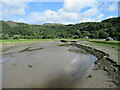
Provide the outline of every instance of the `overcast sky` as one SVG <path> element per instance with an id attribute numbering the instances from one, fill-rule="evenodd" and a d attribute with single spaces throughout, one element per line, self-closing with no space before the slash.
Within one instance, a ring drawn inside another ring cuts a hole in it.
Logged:
<path id="1" fill-rule="evenodd" d="M 34 0 L 3 0 L 1 4 L 2 4 L 2 7 L 0 7 L 0 15 L 2 15 L 0 18 L 2 20 L 10 20 L 14 21 L 27 23 L 31 24 L 35 24 L 52 23 L 57 23 L 68 24 L 72 24 L 84 22 L 97 22 L 107 18 L 116 17 L 118 16 L 118 1 L 116 0 L 113 1 L 115 2 L 109 2 L 112 0 L 108 0 L 105 2 L 101 2 L 97 0 L 58 0 L 58 2 L 55 1 L 57 0 L 50 0 L 52 1 L 47 0 L 43 2 L 44 1 L 38 0 L 40 1 Z"/>

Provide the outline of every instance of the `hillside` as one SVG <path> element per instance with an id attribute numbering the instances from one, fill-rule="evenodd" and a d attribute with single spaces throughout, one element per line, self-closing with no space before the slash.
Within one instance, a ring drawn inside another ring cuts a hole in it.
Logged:
<path id="1" fill-rule="evenodd" d="M 19 26 L 16 22 L 10 21 L 6 21 L 7 24 L 11 27 Z"/>
<path id="2" fill-rule="evenodd" d="M 0 21 L 1 24 L 2 22 L 2 31 L 0 35 L 1 39 L 9 39 L 13 37 L 14 35 L 18 35 L 20 39 L 34 39 L 32 38 L 39 39 L 50 39 L 59 38 L 57 39 L 64 38 L 72 38 L 74 39 L 85 38 L 86 36 L 90 38 L 98 38 L 103 39 L 108 37 L 112 37 L 113 39 L 118 40 L 118 36 L 120 35 L 120 30 L 119 32 L 118 26 L 120 26 L 120 17 L 115 17 L 117 18 L 112 18 L 104 20 L 100 22 L 91 22 L 81 23 L 73 25 L 72 24 L 66 25 L 58 24 L 52 23 L 54 24 L 48 23 L 41 25 L 31 25 L 23 23 L 19 23 L 11 21 Z"/>

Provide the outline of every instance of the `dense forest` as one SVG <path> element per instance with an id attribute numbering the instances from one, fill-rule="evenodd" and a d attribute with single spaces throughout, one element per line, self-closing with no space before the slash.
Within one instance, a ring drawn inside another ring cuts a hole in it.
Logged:
<path id="1" fill-rule="evenodd" d="M 10 21 L 0 21 L 0 23 L 2 26 L 2 30 L 0 32 L 0 39 L 59 39 L 63 38 L 78 39 L 84 38 L 99 39 L 105 39 L 109 37 L 113 38 L 115 40 L 119 40 L 120 32 L 119 28 L 120 24 L 120 17 L 115 17 L 117 18 L 112 18 L 104 20 L 100 22 L 89 22 L 74 24 L 65 25 L 59 24 L 54 24 L 48 23 L 41 25 L 31 25 L 23 23 L 21 23 Z"/>

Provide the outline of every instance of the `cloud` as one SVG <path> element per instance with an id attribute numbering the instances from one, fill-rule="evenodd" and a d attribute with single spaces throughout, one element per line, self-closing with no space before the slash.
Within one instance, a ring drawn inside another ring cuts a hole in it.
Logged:
<path id="1" fill-rule="evenodd" d="M 72 12 L 66 13 L 68 12 L 66 12 L 61 9 L 56 12 L 51 10 L 47 10 L 42 13 L 41 12 L 37 13 L 39 12 L 32 12 L 29 16 L 29 20 L 30 22 L 28 23 L 64 23 L 66 19 L 67 20 L 71 21 L 70 20 L 72 21 L 78 19 L 77 14 Z"/>
<path id="2" fill-rule="evenodd" d="M 96 18 L 100 19 L 104 17 L 104 14 L 101 14 Z"/>
<path id="3" fill-rule="evenodd" d="M 3 13 L 3 18 L 10 18 L 15 15 L 23 16 L 26 15 L 26 16 L 15 21 L 26 22 L 31 24 L 35 24 L 52 23 L 56 23 L 71 24 L 83 22 L 88 22 L 101 21 L 104 16 L 105 16 L 102 12 L 105 8 L 110 11 L 112 11 L 116 10 L 116 5 L 115 3 L 111 4 L 110 5 L 106 3 L 106 6 L 104 3 L 102 6 L 100 2 L 96 2 L 99 0 L 64 0 L 64 2 L 63 7 L 57 10 L 58 11 L 49 10 L 49 9 L 42 12 L 37 11 L 35 12 L 30 12 L 27 16 L 26 14 L 26 10 L 28 6 L 28 3 L 21 1 L 34 1 L 32 0 L 18 0 L 18 2 L 14 2 L 17 0 L 4 0 L 3 4 L 3 8 L 4 7 L 2 11 Z M 36 3 L 36 6 L 40 6 L 42 9 L 41 3 Z M 107 9 L 106 7 L 107 4 Z M 99 7 L 101 6 L 102 8 Z M 8 1 L 10 2 L 7 2 Z"/>
<path id="4" fill-rule="evenodd" d="M 98 2 L 97 2 L 94 0 L 65 0 L 64 3 L 64 7 L 63 7 L 65 11 L 72 12 L 78 12 L 82 9 L 86 7 L 89 7 L 94 8 L 98 6 Z"/>
<path id="5" fill-rule="evenodd" d="M 120 16 L 120 2 L 119 0 L 118 7 L 118 16 Z"/>
<path id="6" fill-rule="evenodd" d="M 116 3 L 112 3 L 114 4 L 111 4 L 108 8 L 109 11 L 113 11 L 118 10 L 118 4 Z"/>
<path id="7" fill-rule="evenodd" d="M 117 17 L 115 16 L 108 16 L 106 19 Z"/>
<path id="8" fill-rule="evenodd" d="M 27 5 L 28 3 L 24 3 L 24 2 L 2 2 L 2 17 L 3 19 L 8 19 L 11 18 L 12 15 L 20 15 L 21 16 L 26 14 L 25 10 L 27 8 Z M 8 0 L 7 0 L 8 1 Z M 10 1 L 10 0 L 9 1 Z"/>
<path id="9" fill-rule="evenodd" d="M 87 21 L 95 21 L 95 19 L 91 18 L 92 16 L 96 17 L 100 14 L 100 10 L 97 8 L 99 7 L 99 3 L 94 0 L 89 0 L 92 2 L 90 2 L 87 0 L 77 0 L 77 2 L 74 0 L 65 0 L 64 3 L 63 7 L 57 11 L 47 10 L 43 12 L 33 12 L 28 16 L 29 18 L 29 22 L 27 23 L 41 23 L 39 24 L 44 23 L 64 23 L 64 24 L 68 23 L 68 22 L 72 24 L 75 23 L 79 23 L 86 20 Z M 90 7 L 89 9 L 83 12 L 80 12 L 81 10 L 87 8 L 85 7 Z"/>
<path id="10" fill-rule="evenodd" d="M 98 16 L 94 18 L 92 17 L 86 17 L 80 18 L 78 23 L 83 22 L 98 22 L 102 21 L 102 19 L 104 16 L 104 14 L 99 14 Z"/>
<path id="11" fill-rule="evenodd" d="M 21 18 L 17 20 L 14 21 L 17 22 L 21 22 L 28 23 L 24 20 L 26 19 Z"/>

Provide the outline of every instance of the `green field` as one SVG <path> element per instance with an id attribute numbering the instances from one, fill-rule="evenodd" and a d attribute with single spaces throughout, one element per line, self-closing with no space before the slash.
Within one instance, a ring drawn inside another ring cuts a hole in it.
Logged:
<path id="1" fill-rule="evenodd" d="M 0 40 L 0 43 L 6 44 L 11 43 L 18 43 L 31 42 L 40 42 L 43 41 L 41 42 L 46 41 L 58 41 L 63 39 L 14 39 L 16 40 L 12 39 L 10 40 Z M 101 45 L 106 45 L 110 46 L 108 45 L 116 46 L 120 46 L 120 41 L 103 41 L 91 39 L 64 39 L 62 40 L 72 41 L 70 40 L 74 40 L 78 41 L 76 40 L 83 41 L 89 41 L 87 42 Z"/>
<path id="2" fill-rule="evenodd" d="M 39 41 L 59 41 L 59 40 L 62 40 L 62 39 L 7 39 L 7 40 L 0 40 L 0 43 L 39 42 Z M 84 39 L 63 39 L 63 40 L 71 41 L 71 40 L 84 40 Z M 86 40 L 86 39 L 85 40 Z"/>
<path id="3" fill-rule="evenodd" d="M 20 45 L 26 43 L 32 43 L 41 42 L 54 41 L 60 41 L 62 39 L 8 39 L 6 40 L 0 40 L 0 44 L 2 44 L 2 47 L 10 47 L 8 46 L 13 44 L 16 45 Z M 78 39 L 63 39 L 68 41 L 75 40 L 80 40 Z"/>
<path id="4" fill-rule="evenodd" d="M 2 44 L 2 48 L 9 47 L 11 45 L 19 45 L 27 43 L 33 43 L 38 42 L 42 42 L 46 41 L 44 42 L 48 41 L 52 41 L 52 39 L 15 39 L 17 40 L 12 39 L 10 40 L 0 40 L 0 45 L 1 43 L 0 47 Z"/>
<path id="5" fill-rule="evenodd" d="M 100 45 L 104 45 L 111 46 L 120 47 L 120 41 L 99 41 L 95 40 L 91 40 L 88 42 L 96 44 L 97 46 L 97 44 Z"/>
<path id="6" fill-rule="evenodd" d="M 0 42 L 5 43 L 7 43 L 12 42 L 10 43 L 15 42 L 30 42 L 43 41 L 49 41 L 53 39 L 15 39 L 17 40 L 12 39 L 10 40 L 0 40 Z"/>

